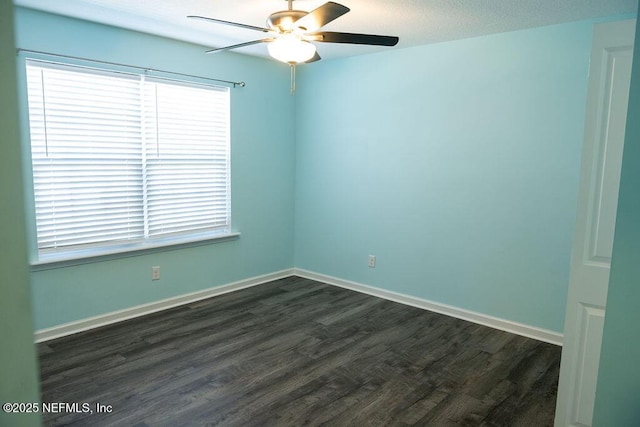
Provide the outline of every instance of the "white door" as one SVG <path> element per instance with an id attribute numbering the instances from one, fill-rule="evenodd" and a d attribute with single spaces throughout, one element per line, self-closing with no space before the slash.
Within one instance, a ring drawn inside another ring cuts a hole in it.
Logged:
<path id="1" fill-rule="evenodd" d="M 574 237 L 563 347 L 555 422 L 555 426 L 590 426 L 592 420 L 603 329 L 613 241 L 629 91 L 635 27 L 635 19 L 595 25 L 590 68 L 586 118 L 576 225 Z"/>

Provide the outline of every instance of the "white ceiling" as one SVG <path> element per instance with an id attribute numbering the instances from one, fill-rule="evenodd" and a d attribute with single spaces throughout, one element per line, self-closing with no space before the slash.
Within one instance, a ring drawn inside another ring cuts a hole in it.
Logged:
<path id="1" fill-rule="evenodd" d="M 398 48 L 461 39 L 502 32 L 594 18 L 633 13 L 637 12 L 638 0 L 335 0 L 350 8 L 350 12 L 325 26 L 323 30 L 400 36 Z M 270 13 L 287 8 L 287 2 L 281 0 L 49 0 L 14 0 L 14 4 L 186 41 L 209 47 L 220 47 L 263 38 L 264 34 L 253 30 L 187 19 L 186 15 L 200 15 L 262 27 Z M 394 48 L 322 43 L 317 43 L 319 52 L 323 59 L 357 55 Z M 295 0 L 294 9 L 310 11 L 326 2 L 325 0 Z M 261 44 L 239 49 L 236 52 L 267 57 L 266 45 Z"/>

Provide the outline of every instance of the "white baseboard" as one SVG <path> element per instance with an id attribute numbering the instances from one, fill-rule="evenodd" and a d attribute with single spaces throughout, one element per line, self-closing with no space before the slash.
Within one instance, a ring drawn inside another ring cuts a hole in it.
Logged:
<path id="1" fill-rule="evenodd" d="M 88 330 L 205 299 L 284 278 L 294 275 L 367 294 L 411 306 L 431 311 L 542 341 L 561 346 L 563 341 L 563 334 L 539 328 L 444 304 L 334 277 L 302 269 L 293 268 L 254 277 L 215 287 L 145 304 L 39 330 L 35 332 L 35 341 L 38 343 Z"/>
<path id="2" fill-rule="evenodd" d="M 100 315 L 35 331 L 35 342 L 37 343 L 69 335 L 145 315 L 201 300 L 234 291 L 258 285 L 272 281 L 288 277 L 293 275 L 293 268 L 258 276 L 215 287 L 181 295 Z"/>
<path id="3" fill-rule="evenodd" d="M 293 268 L 294 275 L 363 293 L 411 306 L 446 315 L 519 335 L 545 342 L 561 346 L 563 342 L 563 334 L 557 332 L 499 318 L 449 305 L 435 302 L 420 298 L 390 291 L 375 287 L 301 269 Z"/>

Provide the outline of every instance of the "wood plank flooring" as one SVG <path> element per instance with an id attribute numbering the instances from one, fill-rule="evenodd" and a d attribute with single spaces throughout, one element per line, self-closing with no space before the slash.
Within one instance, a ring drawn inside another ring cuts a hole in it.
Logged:
<path id="1" fill-rule="evenodd" d="M 39 344 L 42 402 L 88 403 L 93 413 L 82 413 L 83 406 L 66 411 L 44 414 L 45 425 L 130 426 L 296 426 L 300 425 L 371 426 L 549 426 L 553 425 L 561 349 L 557 346 L 298 277 L 292 277 L 113 325 Z M 111 412 L 96 413 L 96 404 L 111 405 Z"/>

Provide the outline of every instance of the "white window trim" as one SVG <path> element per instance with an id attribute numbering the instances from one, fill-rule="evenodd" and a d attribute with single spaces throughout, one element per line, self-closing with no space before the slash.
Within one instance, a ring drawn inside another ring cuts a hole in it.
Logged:
<path id="1" fill-rule="evenodd" d="M 39 271 L 104 261 L 166 251 L 206 245 L 236 240 L 241 236 L 240 232 L 232 232 L 204 233 L 196 235 L 157 239 L 156 241 L 133 244 L 113 245 L 100 248 L 95 247 L 60 253 L 41 254 L 38 259 L 30 262 L 31 271 Z"/>
<path id="2" fill-rule="evenodd" d="M 213 230 L 209 230 L 198 233 L 191 233 L 187 235 L 165 236 L 150 238 L 144 241 L 130 242 L 82 247 L 62 252 L 52 252 L 48 253 L 39 249 L 35 241 L 30 263 L 31 271 L 38 271 L 103 261 L 113 259 L 124 258 L 165 251 L 212 244 L 236 240 L 240 237 L 241 233 L 233 229 L 230 221 L 228 228 Z M 24 57 L 25 60 L 48 62 L 57 62 L 37 57 Z M 182 77 L 173 79 L 168 71 L 169 77 L 165 77 L 166 80 L 172 80 L 189 83 L 189 80 Z M 83 67 L 83 65 L 69 63 L 61 65 L 66 65 Z M 30 151 L 31 145 L 30 138 L 25 138 Z M 201 81 L 193 81 L 194 84 L 202 85 Z M 27 121 L 29 113 L 27 105 L 26 110 Z M 33 223 L 34 231 L 36 226 L 34 217 Z M 30 161 L 28 170 L 32 171 Z M 32 193 L 34 187 L 30 185 Z"/>

